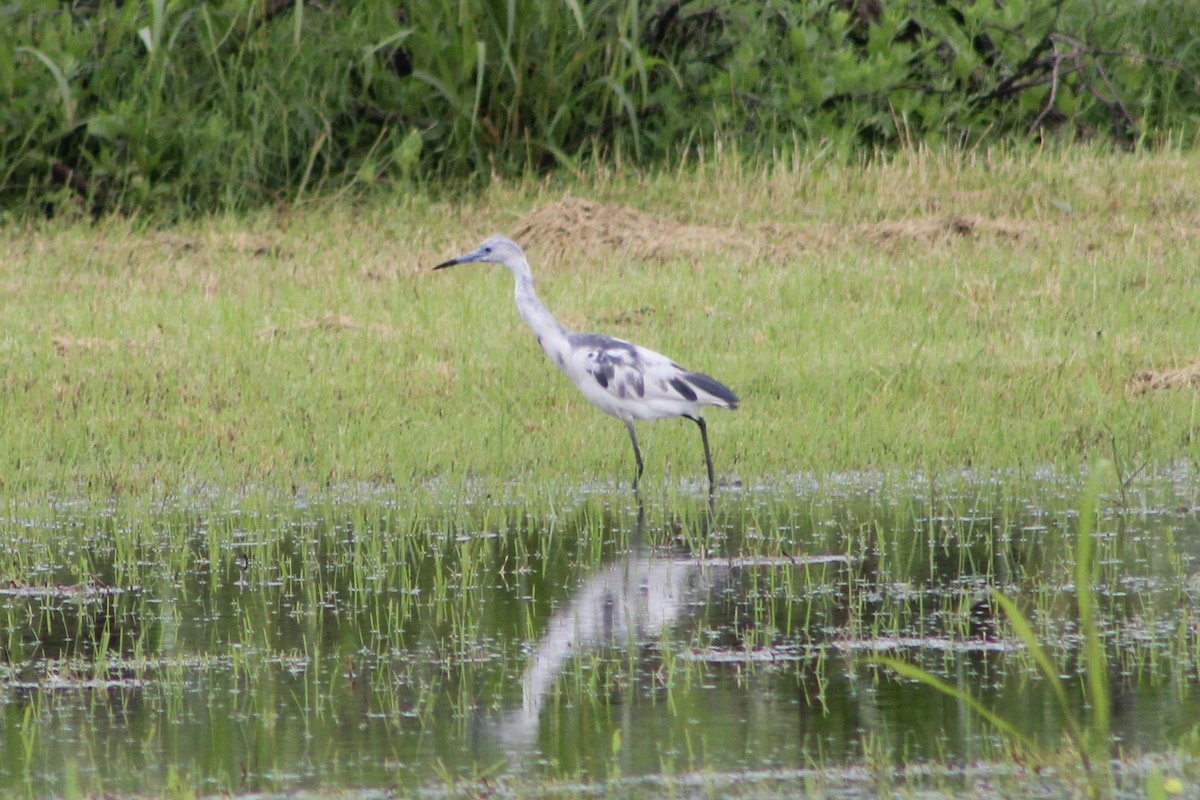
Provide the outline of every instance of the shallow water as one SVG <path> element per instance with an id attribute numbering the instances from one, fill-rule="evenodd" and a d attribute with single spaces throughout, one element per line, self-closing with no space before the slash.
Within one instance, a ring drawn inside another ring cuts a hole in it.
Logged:
<path id="1" fill-rule="evenodd" d="M 546 499 L 405 502 L 385 491 L 349 490 L 310 498 L 163 500 L 141 507 L 59 503 L 9 510 L 0 533 L 0 785 L 31 794 L 158 792 L 170 787 L 268 793 L 326 789 L 431 790 L 464 781 L 624 782 L 625 786 L 699 785 L 764 775 L 811 781 L 810 770 L 921 763 L 983 763 L 1006 758 L 1002 739 L 961 702 L 871 663 L 880 652 L 915 663 L 970 694 L 1047 748 L 1061 746 L 1066 722 L 1049 686 L 1004 619 L 989 619 L 979 603 L 994 586 L 1019 602 L 1065 677 L 1078 678 L 1080 634 L 1075 614 L 1073 547 L 1082 483 L 1050 472 L 1030 479 L 967 474 L 902 482 L 864 475 L 721 491 L 710 508 L 704 497 L 646 498 L 599 489 Z M 1100 498 L 1095 582 L 1109 662 L 1114 735 L 1123 753 L 1173 751 L 1199 720 L 1197 598 L 1200 594 L 1200 535 L 1193 476 L 1184 470 L 1144 478 Z M 1079 680 L 1067 680 L 1075 713 L 1087 716 Z"/>

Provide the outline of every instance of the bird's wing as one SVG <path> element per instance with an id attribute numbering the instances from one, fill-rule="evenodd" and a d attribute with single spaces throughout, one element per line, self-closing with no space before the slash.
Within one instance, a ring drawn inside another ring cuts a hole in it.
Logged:
<path id="1" fill-rule="evenodd" d="M 571 337 L 574 351 L 583 369 L 599 387 L 614 397 L 622 399 L 627 398 L 643 397 L 645 393 L 643 351 L 635 345 L 615 338 L 591 334 L 576 334 Z"/>
<path id="2" fill-rule="evenodd" d="M 574 381 L 591 401 L 610 413 L 620 416 L 619 408 L 637 418 L 649 419 L 695 413 L 703 406 L 719 406 L 731 409 L 737 409 L 738 397 L 721 383 L 702 373 L 688 371 L 663 354 L 619 339 L 593 334 L 571 334 L 569 338 Z"/>

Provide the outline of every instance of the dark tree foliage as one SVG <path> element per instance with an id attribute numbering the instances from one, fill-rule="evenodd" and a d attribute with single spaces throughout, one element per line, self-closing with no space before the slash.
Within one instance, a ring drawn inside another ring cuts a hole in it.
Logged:
<path id="1" fill-rule="evenodd" d="M 1125 149 L 1190 142 L 1200 108 L 1200 4 L 1185 0 L 1140 4 L 1101 0 L 866 0 L 717 2 L 705 0 L 450 3 L 415 0 L 340 4 L 266 0 L 187 4 L 30 1 L 0 10 L 0 138 L 0 203 L 6 212 L 147 211 L 161 216 L 293 201 L 317 192 L 359 192 L 425 178 L 486 180 L 489 175 L 578 168 L 595 159 L 653 167 L 721 139 L 749 153 L 821 142 L 870 152 L 932 139 L 964 144 L 1045 137 L 1103 139 Z"/>

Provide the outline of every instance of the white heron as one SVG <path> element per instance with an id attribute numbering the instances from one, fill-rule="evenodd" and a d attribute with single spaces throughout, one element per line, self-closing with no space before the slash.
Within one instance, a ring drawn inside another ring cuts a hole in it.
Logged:
<path id="1" fill-rule="evenodd" d="M 703 410 L 707 405 L 736 410 L 740 401 L 731 389 L 704 373 L 689 371 L 660 353 L 619 339 L 597 334 L 572 332 L 556 320 L 536 294 L 528 260 L 520 247 L 506 236 L 491 236 L 472 252 L 438 264 L 434 270 L 471 262 L 503 264 L 515 277 L 515 299 L 519 313 L 534 333 L 546 356 L 570 378 L 593 405 L 624 422 L 633 446 L 637 467 L 633 487 L 636 492 L 644 467 L 633 421 L 680 417 L 690 419 L 698 425 L 702 439 L 711 494 L 715 487 L 714 473 Z"/>

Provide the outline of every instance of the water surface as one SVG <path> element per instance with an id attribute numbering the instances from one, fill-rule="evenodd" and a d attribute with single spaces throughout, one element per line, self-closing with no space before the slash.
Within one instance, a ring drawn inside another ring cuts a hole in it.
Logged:
<path id="1" fill-rule="evenodd" d="M 1004 741 L 961 702 L 874 665 L 880 652 L 913 662 L 968 692 L 1048 749 L 1063 745 L 1065 715 L 1005 620 L 987 615 L 987 589 L 997 587 L 1020 603 L 1066 677 L 1078 676 L 1080 634 L 1076 620 L 1073 552 L 1082 484 L 1050 472 L 1025 479 L 967 474 L 902 482 L 867 475 L 721 491 L 713 503 L 685 492 L 637 499 L 629 492 L 593 490 L 518 501 L 480 497 L 412 501 L 385 490 L 342 490 L 311 498 L 167 498 L 145 505 L 48 502 L 43 508 L 7 508 L 0 539 L 0 784 L 37 797 L 71 792 L 154 793 L 176 785 L 211 792 L 283 793 L 310 790 L 440 791 L 449 785 L 623 787 L 630 791 L 724 791 L 733 785 L 784 794 L 866 769 L 866 794 L 882 767 L 1004 763 Z M 1118 754 L 1173 753 L 1199 720 L 1196 611 L 1200 541 L 1193 476 L 1183 470 L 1150 476 L 1100 498 L 1095 586 L 1100 601 Z M 967 787 L 979 776 L 941 770 L 941 786 Z M 1087 718 L 1078 680 L 1068 680 L 1075 713 Z"/>

